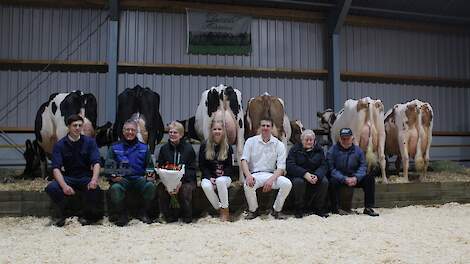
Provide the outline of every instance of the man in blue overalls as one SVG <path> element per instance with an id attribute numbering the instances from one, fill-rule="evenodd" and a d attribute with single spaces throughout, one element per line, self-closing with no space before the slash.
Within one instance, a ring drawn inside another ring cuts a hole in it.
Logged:
<path id="1" fill-rule="evenodd" d="M 79 115 L 72 115 L 65 121 L 68 128 L 68 134 L 57 142 L 54 146 L 52 156 L 52 170 L 54 180 L 48 184 L 45 190 L 52 200 L 59 208 L 59 218 L 53 224 L 60 227 L 64 226 L 66 218 L 65 209 L 65 196 L 71 196 L 76 194 L 76 191 L 81 191 L 85 202 L 84 216 L 79 218 L 80 223 L 84 225 L 93 223 L 101 219 L 101 216 L 97 214 L 96 208 L 99 198 L 99 191 L 98 180 L 100 169 L 100 157 L 97 145 L 94 139 L 81 134 L 84 121 Z"/>
<path id="2" fill-rule="evenodd" d="M 125 194 L 129 190 L 135 190 L 143 197 L 143 206 L 140 210 L 139 219 L 143 222 L 149 224 L 151 223 L 147 213 L 155 196 L 156 191 L 156 187 L 153 182 L 155 178 L 154 166 L 148 146 L 138 140 L 136 136 L 138 124 L 133 120 L 129 120 L 124 123 L 123 130 L 123 140 L 112 145 L 108 151 L 107 162 L 111 160 L 117 163 L 117 167 L 124 168 L 123 173 L 110 175 L 111 186 L 109 190 L 111 201 L 115 207 L 119 212 L 119 217 L 116 223 L 119 226 L 126 226 L 129 220 L 124 203 Z M 146 171 L 150 172 L 145 178 Z"/>

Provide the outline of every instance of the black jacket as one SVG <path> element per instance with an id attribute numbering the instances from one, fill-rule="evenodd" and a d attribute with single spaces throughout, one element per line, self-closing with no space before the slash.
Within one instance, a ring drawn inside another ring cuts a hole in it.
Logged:
<path id="1" fill-rule="evenodd" d="M 311 151 L 305 151 L 301 143 L 296 143 L 290 150 L 286 161 L 287 177 L 292 178 L 298 177 L 303 178 L 306 172 L 316 175 L 318 178 L 318 182 L 322 181 L 326 174 L 328 169 L 324 154 L 322 148 L 316 144 Z"/>
<path id="2" fill-rule="evenodd" d="M 196 182 L 196 163 L 195 165 L 196 156 L 194 150 L 190 144 L 183 140 L 181 140 L 179 144 L 175 146 L 169 142 L 163 145 L 160 150 L 157 161 L 159 167 L 160 166 L 166 163 L 183 164 L 185 165 L 185 173 L 181 181 L 184 182 Z"/>
<path id="3" fill-rule="evenodd" d="M 199 155 L 199 166 L 202 173 L 202 177 L 208 179 L 213 178 L 217 178 L 216 170 L 218 169 L 223 171 L 223 176 L 231 177 L 233 174 L 232 155 L 233 151 L 230 145 L 228 149 L 227 158 L 223 161 L 217 160 L 217 156 L 221 147 L 217 146 L 215 148 L 215 160 L 207 160 L 205 156 L 206 147 L 207 145 L 207 141 L 203 141 L 205 142 L 200 146 Z"/>

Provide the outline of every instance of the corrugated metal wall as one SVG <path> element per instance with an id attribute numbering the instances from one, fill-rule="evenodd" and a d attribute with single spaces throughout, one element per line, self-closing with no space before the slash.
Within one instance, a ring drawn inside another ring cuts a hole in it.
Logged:
<path id="1" fill-rule="evenodd" d="M 459 78 L 470 78 L 470 34 L 415 32 L 399 30 L 347 26 L 342 30 L 341 41 L 341 71 L 382 73 L 404 75 L 416 75 L 428 77 Z M 343 87 L 341 95 L 342 100 L 353 98 L 360 98 L 368 96 L 382 100 L 387 110 L 395 104 L 417 99 L 431 103 L 435 114 L 434 129 L 442 131 L 470 131 L 470 123 L 468 119 L 470 112 L 467 106 L 470 95 L 470 87 L 464 88 L 425 86 L 376 83 L 348 82 L 343 82 Z"/>
<path id="2" fill-rule="evenodd" d="M 186 14 L 176 14 L 134 11 L 123 11 L 121 16 L 119 61 L 144 63 L 187 64 L 234 65 L 252 67 L 274 67 L 304 69 L 324 69 L 324 44 L 323 39 L 324 32 L 323 25 L 319 24 L 275 20 L 253 19 L 251 30 L 252 34 L 252 54 L 248 56 L 225 56 L 203 55 L 192 55 L 186 54 Z"/>
<path id="3" fill-rule="evenodd" d="M 143 85 L 150 88 L 159 93 L 162 99 L 160 107 L 161 113 L 165 123 L 175 120 L 186 119 L 191 116 L 194 116 L 202 91 L 208 88 L 222 83 L 227 85 L 231 85 L 241 91 L 244 109 L 249 98 L 262 94 L 267 92 L 272 95 L 278 96 L 284 99 L 288 115 L 292 119 L 301 119 L 303 123 L 306 127 L 316 127 L 316 112 L 324 108 L 323 101 L 323 81 L 315 80 L 301 80 L 270 78 L 219 77 L 197 76 L 159 75 L 141 74 L 121 74 L 119 77 L 119 86 L 120 92 L 128 87 L 133 87 L 137 84 Z"/>
<path id="4" fill-rule="evenodd" d="M 372 28 L 345 26 L 341 34 L 341 71 L 364 72 L 375 72 L 392 74 L 415 75 L 434 77 L 463 78 L 470 78 L 470 34 L 460 34 L 421 32 L 387 29 Z"/>
<path id="5" fill-rule="evenodd" d="M 58 92 L 69 92 L 75 90 L 80 90 L 84 92 L 89 92 L 94 94 L 98 101 L 98 123 L 104 122 L 100 117 L 100 113 L 105 113 L 106 79 L 106 74 L 94 73 L 78 73 L 56 72 L 43 72 L 38 76 L 39 72 L 28 72 L 0 71 L 1 96 L 0 97 L 0 109 L 3 109 L 8 103 L 8 107 L 4 110 L 0 111 L 0 121 L 5 116 L 7 112 L 10 112 L 5 119 L 0 122 L 0 126 L 11 127 L 26 127 L 33 128 L 36 113 L 42 103 L 47 101 L 50 94 Z"/>
<path id="6" fill-rule="evenodd" d="M 14 59 L 43 60 L 55 58 L 59 52 L 68 47 L 58 60 L 66 60 L 66 55 L 75 52 L 68 60 L 87 61 L 106 61 L 108 30 L 107 23 L 100 27 L 96 33 L 91 36 L 89 40 L 85 40 L 98 26 L 101 22 L 106 20 L 107 15 L 107 11 L 103 10 L 83 9 L 67 9 L 35 8 L 0 6 L 0 58 L 5 59 Z M 78 48 L 79 44 L 85 41 L 84 45 Z"/>
<path id="7" fill-rule="evenodd" d="M 470 97 L 470 88 L 465 88 L 443 87 L 408 85 L 371 83 L 350 82 L 345 84 L 345 89 L 342 90 L 341 97 L 344 101 L 350 98 L 361 98 L 367 96 L 374 98 L 381 99 L 384 103 L 386 111 L 391 108 L 396 104 L 418 99 L 429 102 L 432 105 L 434 114 L 434 130 L 439 131 L 470 131 L 470 124 L 469 120 L 470 112 L 470 108 L 468 108 L 468 104 Z"/>
<path id="8" fill-rule="evenodd" d="M 324 26 L 320 24 L 262 19 L 253 19 L 252 30 L 253 52 L 250 56 L 187 55 L 185 51 L 186 40 L 185 15 L 153 12 L 122 11 L 120 26 L 120 62 L 159 64 L 192 64 L 231 65 L 257 68 L 261 67 L 312 70 L 325 68 Z M 375 72 L 459 78 L 470 78 L 470 36 L 438 33 L 424 33 L 396 30 L 345 26 L 341 36 L 341 71 Z M 316 127 L 315 112 L 323 109 L 323 81 L 287 79 L 283 78 L 231 77 L 222 76 L 216 77 L 145 74 L 119 74 L 119 90 L 139 84 L 150 87 L 162 95 L 161 111 L 165 121 L 187 118 L 194 113 L 201 91 L 219 83 L 225 83 L 241 90 L 245 104 L 248 98 L 267 91 L 285 99 L 288 114 L 293 118 L 300 118 L 307 127 Z M 90 34 L 106 16 L 106 11 L 83 9 L 21 8 L 0 5 L 0 59 L 51 59 L 82 30 L 84 36 Z M 436 129 L 448 131 L 469 131 L 470 125 L 465 121 L 469 111 L 463 110 L 457 112 L 452 109 L 466 109 L 469 90 L 462 88 L 442 88 L 426 86 L 400 85 L 349 82 L 343 84 L 343 99 L 369 96 L 382 99 L 387 108 L 396 103 L 418 98 L 432 102 L 436 113 Z M 46 81 L 2 122 L 1 126 L 33 127 L 36 109 L 53 92 L 61 92 L 79 89 L 95 93 L 99 102 L 99 113 L 104 113 L 106 90 L 106 74 L 90 73 L 52 73 L 50 79 Z M 20 102 L 26 93 L 16 96 L 37 73 L 33 72 L 1 71 L 0 76 L 1 90 L 0 109 L 9 102 Z M 106 23 L 69 59 L 83 61 L 106 61 L 107 29 Z M 85 38 L 81 37 L 70 47 L 71 51 Z M 92 25 L 86 29 L 87 24 L 94 19 Z M 28 91 L 38 88 L 33 84 Z M 98 123 L 106 121 L 99 116 Z"/>

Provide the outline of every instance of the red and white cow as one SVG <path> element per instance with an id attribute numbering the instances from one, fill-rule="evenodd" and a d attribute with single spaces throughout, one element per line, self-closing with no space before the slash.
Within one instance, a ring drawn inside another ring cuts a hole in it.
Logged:
<path id="1" fill-rule="evenodd" d="M 194 125 L 197 133 L 201 140 L 208 138 L 210 133 L 210 126 L 213 119 L 215 118 L 224 120 L 227 138 L 229 144 L 236 144 L 236 155 L 238 164 L 240 164 L 240 159 L 243 151 L 244 139 L 244 125 L 243 118 L 244 114 L 242 106 L 242 101 L 241 92 L 238 90 L 226 85 L 221 84 L 204 91 L 201 96 L 200 102 L 197 108 Z M 243 173 L 240 169 L 239 179 L 243 181 Z"/>
<path id="2" fill-rule="evenodd" d="M 378 164 L 380 166 L 383 182 L 387 184 L 386 172 L 385 170 L 386 166 L 384 150 L 385 144 L 384 113 L 384 107 L 381 100 L 375 100 L 368 97 L 357 100 L 349 99 L 344 104 L 344 108 L 337 114 L 331 129 L 331 138 L 332 142 L 337 142 L 339 138 L 339 131 L 341 128 L 348 127 L 353 131 L 354 143 L 360 147 L 365 153 L 369 172 L 370 169 Z"/>
<path id="3" fill-rule="evenodd" d="M 260 122 L 262 118 L 270 118 L 273 122 L 273 127 L 272 132 L 274 136 L 283 142 L 287 150 L 287 143 L 290 138 L 292 133 L 290 121 L 285 111 L 284 102 L 281 98 L 264 93 L 266 94 L 249 99 L 246 112 L 246 119 L 245 138 L 251 137 L 260 133 Z"/>
<path id="4" fill-rule="evenodd" d="M 429 152 L 432 140 L 433 118 L 433 110 L 429 103 L 420 101 L 416 99 L 412 101 L 402 104 L 397 104 L 385 114 L 385 129 L 386 133 L 385 152 L 388 156 L 397 155 L 395 166 L 398 173 L 400 166 L 400 161 L 403 162 L 403 176 L 409 181 L 408 173 L 409 167 L 409 159 L 414 158 L 417 172 L 422 172 L 425 179 L 429 162 Z"/>
<path id="5" fill-rule="evenodd" d="M 290 121 L 291 131 L 291 136 L 289 140 L 292 144 L 302 143 L 301 142 L 301 135 L 302 133 L 305 129 L 301 121 L 297 119 L 296 120 Z"/>
<path id="6" fill-rule="evenodd" d="M 97 101 L 93 94 L 85 94 L 80 91 L 74 91 L 69 93 L 55 93 L 50 96 L 48 101 L 41 105 L 37 113 L 35 121 L 35 133 L 36 139 L 33 143 L 29 142 L 26 143 L 27 149 L 24 155 L 27 163 L 24 175 L 31 174 L 36 170 L 35 166 L 39 163 L 37 161 L 39 157 L 40 163 L 41 175 L 44 179 L 46 176 L 47 164 L 46 155 L 50 158 L 54 144 L 68 133 L 68 129 L 65 122 L 68 117 L 73 114 L 78 114 L 84 119 L 83 134 L 89 136 L 94 137 L 97 117 Z M 36 165 L 32 165 L 33 161 Z"/>

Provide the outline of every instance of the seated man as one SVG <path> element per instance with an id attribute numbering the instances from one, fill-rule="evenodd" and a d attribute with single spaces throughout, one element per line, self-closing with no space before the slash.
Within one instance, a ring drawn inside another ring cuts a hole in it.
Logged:
<path id="1" fill-rule="evenodd" d="M 312 212 L 317 215 L 323 217 L 328 217 L 328 214 L 323 211 L 324 204 L 326 200 L 326 196 L 328 189 L 328 181 L 326 177 L 327 169 L 327 165 L 323 150 L 320 146 L 316 145 L 315 134 L 313 131 L 308 129 L 301 133 L 301 142 L 293 146 L 290 150 L 286 161 L 287 171 L 287 177 L 291 180 L 293 187 L 290 195 L 294 197 L 295 217 L 300 219 L 305 212 Z"/>
<path id="2" fill-rule="evenodd" d="M 129 220 L 124 203 L 124 199 L 127 191 L 134 190 L 138 192 L 143 197 L 143 206 L 139 213 L 139 219 L 143 222 L 148 224 L 152 223 L 147 214 L 155 195 L 156 191 L 156 187 L 153 182 L 155 179 L 154 166 L 149 149 L 147 145 L 138 141 L 136 137 L 137 127 L 137 123 L 133 120 L 127 120 L 123 126 L 123 140 L 112 145 L 109 149 L 107 158 L 107 162 L 114 161 L 121 168 L 128 167 L 128 170 L 120 175 L 114 174 L 110 175 L 111 186 L 109 190 L 111 201 L 115 207 L 119 212 L 119 217 L 116 223 L 119 226 L 126 226 Z M 151 171 L 146 180 L 146 170 Z"/>
<path id="3" fill-rule="evenodd" d="M 54 180 L 48 184 L 45 190 L 52 200 L 59 208 L 59 218 L 53 224 L 60 227 L 64 226 L 66 218 L 65 209 L 65 196 L 71 196 L 76 194 L 76 190 L 82 192 L 85 203 L 84 215 L 78 219 L 82 225 L 91 224 L 100 220 L 101 216 L 97 214 L 96 208 L 99 198 L 99 191 L 98 180 L 100 169 L 100 157 L 97 145 L 94 139 L 81 134 L 84 121 L 79 115 L 72 115 L 65 120 L 68 127 L 68 134 L 57 142 L 53 147 L 52 160 L 52 171 Z M 60 170 L 64 168 L 63 172 Z"/>
<path id="4" fill-rule="evenodd" d="M 250 220 L 255 218 L 259 215 L 256 191 L 258 188 L 263 187 L 263 192 L 267 192 L 273 189 L 280 189 L 273 206 L 272 216 L 277 219 L 283 219 L 287 218 L 281 212 L 284 203 L 292 187 L 290 180 L 283 176 L 285 172 L 286 150 L 282 142 L 272 135 L 272 120 L 268 118 L 264 118 L 260 121 L 261 135 L 257 135 L 250 138 L 246 141 L 241 159 L 241 168 L 245 177 L 244 189 L 249 211 L 246 219 Z"/>
<path id="5" fill-rule="evenodd" d="M 340 141 L 336 144 L 332 146 L 328 152 L 327 157 L 328 164 L 331 171 L 331 175 L 330 184 L 336 196 L 337 191 L 341 188 L 362 188 L 364 192 L 364 209 L 363 213 L 372 216 L 379 216 L 373 209 L 375 201 L 375 179 L 372 175 L 366 174 L 367 166 L 363 151 L 357 146 L 353 144 L 353 136 L 351 128 L 342 128 L 340 131 Z M 340 214 L 349 214 L 353 212 L 348 208 L 341 208 Z M 335 203 L 332 207 L 337 208 L 337 202 L 335 201 Z"/>

